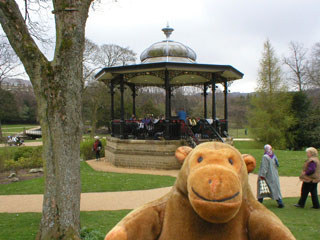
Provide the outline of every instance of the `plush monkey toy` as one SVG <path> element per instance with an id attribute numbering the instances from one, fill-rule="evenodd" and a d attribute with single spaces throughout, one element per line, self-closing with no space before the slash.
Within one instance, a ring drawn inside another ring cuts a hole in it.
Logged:
<path id="1" fill-rule="evenodd" d="M 248 183 L 248 177 L 246 161 L 252 172 L 256 163 L 253 157 L 249 155 L 242 156 L 239 151 L 229 145 L 223 143 L 207 142 L 199 145 L 193 149 L 189 147 L 179 147 L 176 151 L 176 156 L 183 164 L 172 190 L 166 195 L 131 212 L 118 223 L 106 236 L 104 240 L 246 240 L 279 240 L 295 239 L 287 227 L 283 225 L 279 218 L 267 209 L 254 198 Z"/>

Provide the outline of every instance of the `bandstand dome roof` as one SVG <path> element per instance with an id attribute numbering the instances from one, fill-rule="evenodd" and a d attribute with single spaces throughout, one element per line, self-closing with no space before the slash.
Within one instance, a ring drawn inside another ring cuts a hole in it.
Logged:
<path id="1" fill-rule="evenodd" d="M 171 40 L 169 38 L 174 29 L 168 26 L 162 29 L 166 36 L 166 40 L 152 44 L 149 48 L 145 49 L 140 56 L 140 59 L 142 63 L 165 62 L 177 62 L 194 63 L 196 60 L 196 53 L 189 47 L 179 42 Z"/>
<path id="2" fill-rule="evenodd" d="M 140 55 L 141 62 L 140 64 L 109 67 L 104 68 L 95 75 L 96 80 L 102 81 L 107 84 L 111 83 L 118 84 L 121 78 L 125 83 L 139 87 L 150 86 L 156 86 L 163 87 L 165 84 L 166 73 L 169 78 L 169 84 L 172 86 L 187 86 L 208 84 L 213 81 L 216 83 L 222 83 L 226 81 L 231 81 L 243 78 L 243 73 L 229 65 L 203 64 L 196 63 L 196 53 L 189 47 L 181 43 L 169 39 L 169 37 L 174 30 L 168 26 L 162 29 L 166 36 L 166 40 L 152 44 L 152 45 L 142 52 L 141 57 Z"/>

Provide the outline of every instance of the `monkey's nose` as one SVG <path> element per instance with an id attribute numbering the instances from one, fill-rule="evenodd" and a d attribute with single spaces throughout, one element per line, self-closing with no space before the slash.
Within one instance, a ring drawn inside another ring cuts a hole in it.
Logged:
<path id="1" fill-rule="evenodd" d="M 211 189 L 214 193 L 215 188 L 220 182 L 220 180 L 215 178 L 210 178 L 208 182 L 209 182 L 209 185 L 211 185 Z"/>

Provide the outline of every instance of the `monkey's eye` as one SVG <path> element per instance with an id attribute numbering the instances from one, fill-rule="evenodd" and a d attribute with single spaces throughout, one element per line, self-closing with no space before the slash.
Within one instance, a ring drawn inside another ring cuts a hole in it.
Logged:
<path id="1" fill-rule="evenodd" d="M 200 156 L 197 161 L 198 161 L 198 163 L 202 162 L 203 161 L 203 157 Z"/>
<path id="2" fill-rule="evenodd" d="M 232 158 L 229 158 L 228 160 L 231 165 L 233 165 L 233 162 Z"/>

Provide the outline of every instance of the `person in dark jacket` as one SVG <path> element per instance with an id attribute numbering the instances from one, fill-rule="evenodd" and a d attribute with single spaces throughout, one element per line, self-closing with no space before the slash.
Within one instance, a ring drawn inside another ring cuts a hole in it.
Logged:
<path id="1" fill-rule="evenodd" d="M 95 141 L 93 145 L 93 150 L 96 154 L 96 161 L 99 161 L 100 159 L 100 152 L 102 148 L 102 144 L 100 140 L 99 141 L 99 136 L 95 136 L 94 139 L 95 137 Z"/>
<path id="2" fill-rule="evenodd" d="M 294 205 L 295 207 L 304 208 L 309 193 L 310 191 L 311 195 L 313 206 L 312 208 L 318 209 L 320 208 L 318 196 L 317 189 L 318 182 L 320 182 L 320 166 L 317 149 L 313 148 L 314 147 L 310 147 L 306 149 L 307 157 L 307 159 L 304 164 L 302 172 L 300 176 L 300 180 L 303 181 L 301 191 L 301 196 L 297 204 Z"/>

